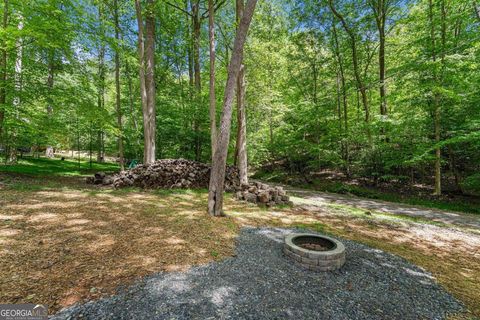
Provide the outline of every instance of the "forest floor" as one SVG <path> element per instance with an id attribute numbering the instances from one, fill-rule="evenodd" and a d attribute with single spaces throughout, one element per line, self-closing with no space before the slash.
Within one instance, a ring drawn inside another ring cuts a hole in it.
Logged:
<path id="1" fill-rule="evenodd" d="M 325 202 L 313 206 L 307 198 L 294 197 L 295 206 L 264 209 L 236 201 L 228 194 L 225 205 L 228 218 L 211 218 L 206 213 L 207 194 L 205 190 L 155 190 L 147 191 L 136 189 L 113 190 L 85 185 L 82 175 L 89 172 L 88 168 L 67 168 L 73 164 L 56 159 L 43 162 L 27 161 L 21 171 L 0 166 L 0 269 L 2 273 L 0 280 L 0 302 L 5 303 L 46 303 L 51 313 L 77 302 L 91 300 L 110 295 L 120 287 L 127 285 L 144 276 L 160 271 L 176 271 L 218 260 L 234 255 L 235 239 L 243 226 L 303 228 L 352 240 L 398 255 L 430 272 L 441 285 L 469 308 L 471 313 L 461 316 L 467 318 L 480 317 L 480 231 L 477 227 L 436 221 L 426 217 L 414 217 L 369 207 L 368 212 L 354 203 Z M 95 170 L 102 169 L 102 165 L 96 165 Z M 53 162 L 58 168 L 48 167 Z"/>

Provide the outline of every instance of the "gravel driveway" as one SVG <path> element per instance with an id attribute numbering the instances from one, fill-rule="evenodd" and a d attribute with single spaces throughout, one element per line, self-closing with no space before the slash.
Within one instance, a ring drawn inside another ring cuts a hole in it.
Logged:
<path id="1" fill-rule="evenodd" d="M 160 273 L 150 276 L 108 298 L 74 306 L 55 315 L 54 319 L 263 319 L 443 319 L 447 314 L 460 311 L 464 308 L 437 284 L 430 274 L 400 258 L 352 241 L 342 240 L 347 249 L 347 262 L 341 270 L 335 272 L 317 273 L 307 271 L 293 265 L 283 257 L 281 250 L 284 236 L 294 230 L 266 228 L 244 228 L 238 238 L 237 256 L 220 262 L 193 268 L 186 272 Z"/>
<path id="2" fill-rule="evenodd" d="M 297 205 L 303 206 L 307 209 L 311 206 L 323 207 L 332 203 L 345 205 L 368 210 L 373 210 L 389 214 L 402 215 L 430 220 L 443 223 L 447 225 L 469 228 L 475 230 L 480 230 L 480 219 L 478 215 L 456 212 L 452 212 L 436 209 L 431 209 L 423 207 L 418 207 L 406 204 L 389 202 L 358 197 L 317 191 L 313 191 L 295 188 L 289 186 L 281 185 L 292 196 L 290 200 Z"/>

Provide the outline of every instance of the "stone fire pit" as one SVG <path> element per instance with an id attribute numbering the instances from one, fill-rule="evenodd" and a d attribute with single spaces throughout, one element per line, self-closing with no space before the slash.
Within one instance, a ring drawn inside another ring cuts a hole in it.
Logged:
<path id="1" fill-rule="evenodd" d="M 341 268 L 345 262 L 345 248 L 342 243 L 332 238 L 325 236 L 321 236 L 313 234 L 292 234 L 287 236 L 286 236 L 283 250 L 286 256 L 294 261 L 295 265 L 296 264 L 314 271 L 332 271 Z"/>

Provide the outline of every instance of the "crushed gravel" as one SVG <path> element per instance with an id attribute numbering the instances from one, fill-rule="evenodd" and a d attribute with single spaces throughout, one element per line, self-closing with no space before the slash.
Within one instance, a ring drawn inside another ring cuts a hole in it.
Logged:
<path id="1" fill-rule="evenodd" d="M 304 230 L 268 228 L 244 228 L 238 238 L 236 256 L 217 263 L 192 268 L 188 272 L 159 273 L 145 278 L 111 297 L 68 308 L 55 315 L 54 319 L 269 319 L 443 319 L 449 314 L 462 311 L 464 307 L 437 284 L 429 273 L 403 259 L 352 241 L 342 240 L 346 247 L 347 261 L 343 268 L 334 272 L 321 273 L 308 271 L 294 265 L 282 255 L 283 238 L 287 234 Z"/>

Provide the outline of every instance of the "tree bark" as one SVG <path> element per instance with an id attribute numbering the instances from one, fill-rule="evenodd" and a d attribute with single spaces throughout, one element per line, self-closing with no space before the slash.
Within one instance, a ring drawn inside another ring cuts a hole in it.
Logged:
<path id="1" fill-rule="evenodd" d="M 361 99 L 365 114 L 365 122 L 368 124 L 370 120 L 370 113 L 367 94 L 366 87 L 363 82 L 360 72 L 358 57 L 356 38 L 354 33 L 352 29 L 347 24 L 344 17 L 336 10 L 333 4 L 333 0 L 328 0 L 329 6 L 332 12 L 340 21 L 344 29 L 347 33 L 350 39 L 352 51 L 352 59 L 353 63 L 354 75 L 356 80 L 357 88 L 361 95 Z M 368 132 L 369 136 L 369 140 L 371 140 L 370 133 Z"/>
<path id="2" fill-rule="evenodd" d="M 145 53 L 145 60 L 146 64 L 145 73 L 145 85 L 147 97 L 146 117 L 147 123 L 145 134 L 145 140 L 144 163 L 149 164 L 155 161 L 156 152 L 156 111 L 155 76 L 154 72 L 155 66 L 155 21 L 154 6 L 155 0 L 147 0 L 146 30 Z"/>
<path id="3" fill-rule="evenodd" d="M 209 32 L 210 66 L 210 75 L 209 98 L 210 133 L 211 135 L 211 155 L 212 160 L 215 152 L 216 138 L 216 106 L 215 83 L 215 61 L 216 57 L 215 46 L 215 40 L 214 9 L 214 5 L 213 0 L 209 0 L 208 4 L 209 14 Z"/>
<path id="4" fill-rule="evenodd" d="M 4 120 L 5 118 L 6 93 L 7 79 L 7 52 L 5 40 L 1 49 L 0 72 L 0 78 L 1 82 L 0 87 L 0 144 L 3 143 Z M 8 0 L 4 0 L 4 9 L 2 22 L 2 26 L 5 31 L 8 25 L 8 13 L 9 5 Z"/>
<path id="5" fill-rule="evenodd" d="M 121 106 L 120 78 L 120 59 L 119 55 L 120 35 L 119 14 L 118 9 L 118 1 L 114 0 L 114 12 L 115 34 L 116 43 L 115 56 L 115 78 L 116 98 L 115 100 L 116 104 L 117 120 L 117 124 L 119 132 L 118 142 L 119 162 L 120 168 L 123 172 L 124 168 L 124 158 L 123 135 L 122 113 Z"/>
<path id="6" fill-rule="evenodd" d="M 195 93 L 194 97 L 195 111 L 194 121 L 195 143 L 195 160 L 199 162 L 201 157 L 200 132 L 201 131 L 200 124 L 200 114 L 199 107 L 201 103 L 201 88 L 200 53 L 200 46 L 201 24 L 200 15 L 199 0 L 194 0 L 194 3 L 192 5 L 192 16 L 193 38 L 193 61 L 194 77 Z"/>
<path id="7" fill-rule="evenodd" d="M 15 73 L 14 77 L 15 85 L 15 95 L 13 101 L 13 108 L 16 121 L 19 119 L 19 109 L 21 101 L 22 82 L 23 60 L 23 39 L 20 37 L 17 41 L 16 45 L 17 49 L 15 64 Z M 10 150 L 7 162 L 12 163 L 16 163 L 17 159 L 17 148 L 16 144 L 17 132 L 15 126 L 12 130 L 12 134 L 9 148 Z M 24 25 L 22 16 L 19 17 L 18 27 L 17 27 L 19 31 L 23 30 Z"/>
<path id="8" fill-rule="evenodd" d="M 434 195 L 440 196 L 442 192 L 441 177 L 441 149 L 438 145 L 435 149 L 435 170 Z M 433 1 L 429 0 L 429 15 L 431 44 L 432 60 L 435 64 L 437 60 L 436 47 L 435 29 L 434 12 Z M 433 97 L 434 111 L 434 128 L 435 142 L 438 144 L 440 141 L 441 132 L 440 131 L 440 107 L 441 109 L 438 93 L 435 92 Z M 434 66 L 434 73 L 435 85 L 438 85 L 439 80 Z"/>
<path id="9" fill-rule="evenodd" d="M 343 60 L 340 50 L 337 31 L 334 19 L 332 22 L 332 28 L 334 39 L 334 47 L 335 55 L 337 59 L 339 67 L 339 73 L 340 79 L 343 110 L 343 126 L 344 142 L 343 144 L 344 148 L 344 152 L 343 159 L 345 162 L 345 171 L 347 176 L 350 176 L 350 170 L 349 147 L 349 143 L 348 113 L 348 104 L 346 83 L 345 78 L 345 74 Z"/>
<path id="10" fill-rule="evenodd" d="M 248 164 L 247 159 L 246 136 L 246 111 L 245 98 L 246 94 L 245 75 L 245 67 L 242 61 L 237 80 L 237 130 L 236 151 L 235 153 L 237 158 L 236 163 L 238 167 L 240 183 L 244 184 L 248 184 Z M 236 15 L 237 27 L 238 29 L 244 10 L 244 0 L 236 0 Z"/>
<path id="11" fill-rule="evenodd" d="M 216 149 L 212 163 L 212 167 L 209 185 L 208 211 L 211 216 L 223 216 L 223 200 L 224 184 L 226 165 L 226 160 L 228 152 L 228 145 L 230 137 L 233 102 L 235 95 L 235 87 L 243 58 L 243 51 L 248 31 L 254 12 L 257 0 L 248 0 L 236 34 L 231 61 L 229 65 L 222 112 Z"/>
<path id="12" fill-rule="evenodd" d="M 47 115 L 50 119 L 53 113 L 53 91 L 52 93 L 54 83 L 55 61 L 55 54 L 54 49 L 52 49 L 49 54 L 48 60 L 49 59 L 48 65 L 49 63 L 49 70 L 47 82 L 48 92 L 48 100 L 47 98 L 48 103 L 47 108 Z M 48 158 L 54 158 L 54 151 L 52 146 L 48 145 L 46 148 L 45 155 Z"/>
<path id="13" fill-rule="evenodd" d="M 105 98 L 105 61 L 104 63 L 105 57 L 105 45 L 102 39 L 99 50 L 99 54 L 98 59 L 99 59 L 98 72 L 99 81 L 98 86 L 98 95 L 97 104 L 99 109 L 104 108 Z M 98 133 L 98 145 L 97 162 L 104 162 L 104 133 L 101 127 Z M 101 33 L 104 34 L 103 23 L 103 9 L 101 4 L 99 4 L 98 13 L 101 26 Z"/>
<path id="14" fill-rule="evenodd" d="M 378 54 L 379 68 L 379 76 L 380 86 L 379 90 L 380 96 L 380 115 L 386 116 L 388 112 L 387 109 L 386 92 L 385 75 L 386 71 L 385 62 L 385 42 L 386 38 L 385 31 L 386 26 L 387 10 L 388 10 L 386 0 L 376 0 L 371 2 L 371 4 L 374 14 L 378 32 L 379 36 L 379 50 Z"/>
<path id="15" fill-rule="evenodd" d="M 155 116 L 155 93 L 154 70 L 154 52 L 155 30 L 155 21 L 153 11 L 154 0 L 148 0 L 147 4 L 149 12 L 147 14 L 145 32 L 146 37 L 144 43 L 144 31 L 142 14 L 140 0 L 135 0 L 138 29 L 138 42 L 139 64 L 139 71 L 140 85 L 144 130 L 144 164 L 149 164 L 155 161 Z"/>
<path id="16" fill-rule="evenodd" d="M 189 85 L 189 93 L 190 99 L 192 99 L 192 95 L 194 83 L 193 59 L 192 37 L 193 31 L 193 23 L 190 23 L 190 15 L 188 12 L 188 5 L 190 2 L 190 0 L 186 0 L 185 3 L 185 11 L 187 30 L 187 57 L 188 63 Z"/>

